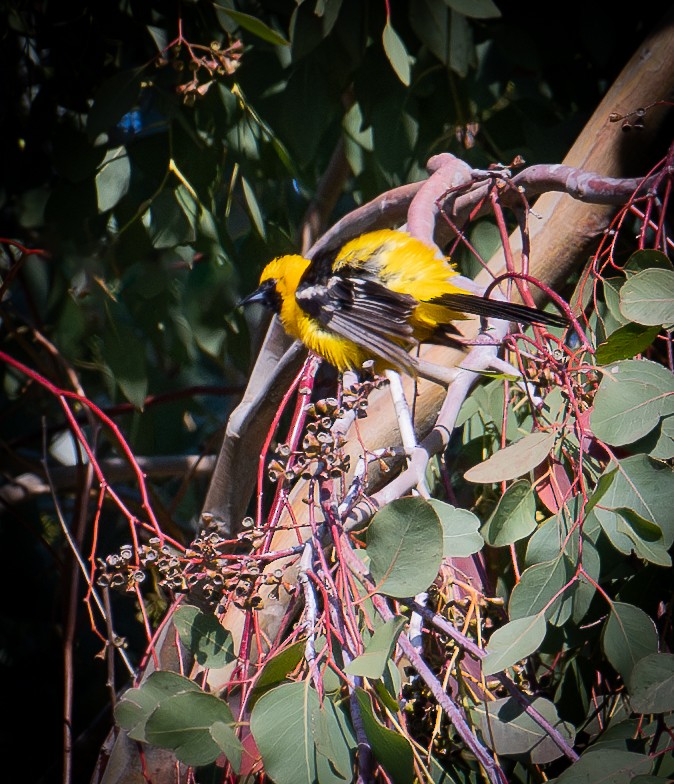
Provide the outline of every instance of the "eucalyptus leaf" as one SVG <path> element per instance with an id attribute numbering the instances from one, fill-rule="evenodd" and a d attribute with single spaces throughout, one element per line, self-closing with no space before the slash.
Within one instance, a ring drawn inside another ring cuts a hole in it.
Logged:
<path id="1" fill-rule="evenodd" d="M 382 35 L 382 41 L 385 52 L 393 69 L 400 80 L 404 85 L 409 86 L 411 76 L 410 69 L 410 58 L 403 42 L 398 34 L 392 26 L 389 18 L 385 25 Z"/>
<path id="2" fill-rule="evenodd" d="M 445 4 L 459 13 L 471 18 L 478 18 L 482 19 L 493 18 L 497 18 L 501 16 L 501 12 L 492 0 L 444 0 Z"/>
<path id="3" fill-rule="evenodd" d="M 105 157 L 99 168 L 96 178 L 96 187 L 98 210 L 102 213 L 112 209 L 126 195 L 129 190 L 131 179 L 131 167 L 129 158 L 125 147 L 117 147 L 107 152 Z"/>
<path id="4" fill-rule="evenodd" d="M 147 741 L 154 745 L 172 750 L 178 759 L 188 765 L 197 766 L 209 764 L 224 753 L 236 773 L 240 768 L 242 749 L 241 743 L 233 732 L 234 719 L 230 710 L 225 702 L 214 695 L 199 691 L 179 694 L 163 699 L 147 720 L 145 731 Z"/>
<path id="5" fill-rule="evenodd" d="M 628 680 L 628 689 L 631 705 L 634 710 L 641 713 L 663 713 L 674 710 L 674 653 L 652 653 L 639 659 L 631 670 Z"/>
<path id="6" fill-rule="evenodd" d="M 546 630 L 546 623 L 543 613 L 511 621 L 495 631 L 491 636 L 486 647 L 487 656 L 482 660 L 482 668 L 485 676 L 500 672 L 520 661 L 538 650 L 545 636 Z"/>
<path id="7" fill-rule="evenodd" d="M 125 692 L 115 706 L 114 713 L 116 722 L 124 729 L 133 740 L 146 741 L 145 730 L 146 721 L 163 699 L 189 691 L 200 691 L 199 687 L 195 682 L 176 673 L 168 671 L 157 670 L 149 675 L 139 687 L 131 688 Z"/>
<path id="8" fill-rule="evenodd" d="M 388 504 L 375 514 L 367 530 L 367 553 L 370 559 L 370 570 L 377 584 L 377 590 L 386 595 L 402 598 L 413 596 L 427 589 L 437 575 L 441 564 L 443 551 L 443 529 L 433 508 L 422 498 L 401 498 Z"/>
<path id="9" fill-rule="evenodd" d="M 554 445 L 556 437 L 554 433 L 535 432 L 529 434 L 518 441 L 500 450 L 485 461 L 468 470 L 463 477 L 468 481 L 478 483 L 494 483 L 518 478 L 532 470 L 545 460 Z"/>
<path id="10" fill-rule="evenodd" d="M 225 14 L 235 21 L 239 26 L 263 40 L 274 45 L 283 46 L 290 46 L 290 42 L 255 16 L 228 8 L 217 3 L 214 3 L 215 7 L 221 12 Z"/>
<path id="11" fill-rule="evenodd" d="M 615 446 L 627 444 L 641 438 L 655 428 L 662 417 L 674 414 L 674 375 L 660 364 L 646 360 L 625 360 L 606 367 L 596 396 L 590 422 L 592 429 L 597 438 Z"/>
<path id="12" fill-rule="evenodd" d="M 526 537 L 536 528 L 535 509 L 535 497 L 530 483 L 526 480 L 519 480 L 512 484 L 501 497 L 495 510 L 480 532 L 487 543 L 495 547 L 506 546 Z"/>
<path id="13" fill-rule="evenodd" d="M 249 701 L 252 706 L 262 694 L 284 681 L 289 673 L 293 671 L 302 659 L 307 644 L 303 641 L 298 641 L 267 658 L 256 679 Z"/>
<path id="14" fill-rule="evenodd" d="M 484 544 L 484 540 L 479 532 L 480 524 L 479 518 L 468 510 L 455 507 L 450 504 L 434 499 L 430 499 L 429 503 L 435 512 L 442 526 L 443 534 L 443 554 L 445 558 L 467 557 L 481 550 Z"/>
<path id="15" fill-rule="evenodd" d="M 660 326 L 650 327 L 630 322 L 611 333 L 607 340 L 598 346 L 595 355 L 596 361 L 601 365 L 606 365 L 613 362 L 631 358 L 641 353 L 651 346 L 660 331 Z"/>
<path id="16" fill-rule="evenodd" d="M 127 321 L 120 319 L 111 324 L 104 334 L 102 348 L 103 359 L 109 368 L 115 381 L 125 396 L 138 410 L 142 410 L 147 396 L 149 382 L 146 357 L 142 348 L 134 351 L 129 351 L 129 346 L 138 345 L 139 341 L 139 335 Z M 112 308 L 113 312 L 120 308 Z"/>
<path id="17" fill-rule="evenodd" d="M 407 739 L 402 735 L 389 729 L 381 724 L 375 716 L 368 694 L 362 688 L 356 688 L 355 692 L 360 710 L 364 730 L 375 757 L 384 768 L 395 784 L 408 784 L 414 779 L 412 747 Z"/>
<path id="18" fill-rule="evenodd" d="M 316 750 L 313 732 L 313 715 L 321 709 L 317 691 L 307 682 L 297 682 L 278 686 L 262 695 L 253 708 L 250 719 L 250 728 L 263 761 L 266 773 L 278 784 L 314 784 L 316 777 Z"/>
<path id="19" fill-rule="evenodd" d="M 212 668 L 220 668 L 236 658 L 233 649 L 233 640 L 230 632 L 226 630 L 213 614 L 205 613 L 195 606 L 187 605 L 181 605 L 174 614 L 173 619 L 183 644 L 194 653 L 196 661 L 202 666 Z"/>
<path id="20" fill-rule="evenodd" d="M 570 582 L 572 575 L 569 562 L 565 557 L 561 556 L 552 561 L 539 563 L 525 569 L 511 594 L 508 607 L 509 617 L 512 620 L 544 612 L 547 619 L 554 617 L 562 601 L 562 591 Z"/>
<path id="21" fill-rule="evenodd" d="M 344 670 L 347 674 L 367 677 L 374 680 L 382 677 L 395 648 L 399 636 L 408 619 L 402 616 L 395 616 L 380 626 L 376 628 L 363 653 L 351 661 Z"/>
<path id="22" fill-rule="evenodd" d="M 630 277 L 625 283 L 620 292 L 620 309 L 624 316 L 632 321 L 645 325 L 666 325 L 674 323 L 674 271 L 665 269 L 646 269 Z"/>
<path id="23" fill-rule="evenodd" d="M 514 698 L 508 697 L 485 703 L 481 724 L 482 733 L 488 746 L 499 756 L 518 758 L 523 755 L 533 764 L 545 764 L 561 757 L 564 753 L 546 732 L 536 722 Z M 554 727 L 558 730 L 572 748 L 575 738 L 575 730 L 573 726 L 559 718 L 555 704 L 541 697 L 532 700 L 531 706 Z"/>
<path id="24" fill-rule="evenodd" d="M 593 750 L 591 746 L 579 759 L 554 780 L 555 784 L 614 784 L 629 784 L 637 775 L 649 773 L 653 767 L 653 762 L 647 755 L 613 749 Z"/>
<path id="25" fill-rule="evenodd" d="M 626 682 L 636 663 L 644 657 L 658 651 L 658 634 L 655 625 L 650 617 L 641 609 L 633 605 L 620 602 L 612 602 L 611 611 L 603 629 L 602 642 L 605 655 Z"/>
<path id="26" fill-rule="evenodd" d="M 645 455 L 638 454 L 608 465 L 599 483 L 595 495 L 600 494 L 600 501 L 595 500 L 595 496 L 590 497 L 588 524 L 595 517 L 612 542 L 621 552 L 628 553 L 634 549 L 643 557 L 651 561 L 651 554 L 657 559 L 653 562 L 660 563 L 664 553 L 674 544 L 674 520 L 670 511 L 674 506 L 674 473 L 669 465 L 653 460 Z M 654 541 L 649 533 L 650 541 L 644 538 L 636 522 L 643 519 L 641 530 L 655 531 L 645 525 L 652 522 L 662 533 L 662 538 Z M 626 518 L 620 513 L 627 509 L 633 512 Z M 602 484 L 605 477 L 610 477 L 608 484 Z M 595 508 L 598 503 L 602 508 Z"/>

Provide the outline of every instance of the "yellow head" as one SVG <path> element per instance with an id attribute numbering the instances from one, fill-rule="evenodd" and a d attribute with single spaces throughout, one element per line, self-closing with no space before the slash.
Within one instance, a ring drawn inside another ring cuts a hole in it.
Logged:
<path id="1" fill-rule="evenodd" d="M 294 298 L 295 293 L 304 272 L 311 262 L 299 255 L 286 255 L 274 259 L 266 265 L 261 274 L 257 290 L 243 299 L 240 304 L 246 304 L 254 302 L 259 302 L 275 311 L 280 312 L 283 305 Z"/>

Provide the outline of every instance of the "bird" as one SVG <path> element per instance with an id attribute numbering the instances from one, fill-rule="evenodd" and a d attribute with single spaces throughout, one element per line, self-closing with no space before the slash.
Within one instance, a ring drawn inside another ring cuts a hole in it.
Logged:
<path id="1" fill-rule="evenodd" d="M 257 301 L 277 313 L 286 332 L 340 371 L 361 370 L 365 362 L 373 361 L 376 374 L 391 370 L 415 377 L 420 376 L 447 386 L 455 376 L 411 354 L 411 350 L 424 343 L 456 343 L 457 331 L 452 322 L 474 315 L 532 324 L 565 327 L 569 324 L 563 316 L 507 301 L 492 299 L 466 291 L 451 281 L 459 274 L 447 258 L 438 258 L 435 249 L 407 232 L 396 229 L 382 229 L 365 233 L 347 242 L 340 249 L 320 253 L 311 259 L 295 254 L 276 257 L 266 264 L 260 276 L 258 288 L 240 302 L 243 306 Z"/>

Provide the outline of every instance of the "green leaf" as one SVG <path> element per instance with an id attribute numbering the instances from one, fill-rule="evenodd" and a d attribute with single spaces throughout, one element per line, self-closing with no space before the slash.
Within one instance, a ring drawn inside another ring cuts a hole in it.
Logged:
<path id="1" fill-rule="evenodd" d="M 450 14 L 449 67 L 463 79 L 468 75 L 470 68 L 476 64 L 476 60 L 473 28 L 464 15 L 451 9 Z"/>
<path id="2" fill-rule="evenodd" d="M 674 506 L 674 473 L 668 465 L 654 460 L 645 455 L 639 454 L 620 460 L 618 464 L 610 463 L 602 477 L 612 474 L 612 481 L 605 487 L 599 504 L 602 508 L 593 508 L 592 512 L 612 542 L 621 552 L 628 553 L 633 549 L 649 560 L 648 554 L 655 546 L 655 551 L 669 549 L 674 541 L 674 520 L 671 511 Z M 656 541 L 644 539 L 645 523 L 641 523 L 641 529 L 636 523 L 641 517 L 644 521 L 654 523 L 662 533 L 662 541 Z M 621 515 L 625 509 L 633 510 L 627 519 Z M 594 507 L 595 503 L 593 495 L 590 502 Z"/>
<path id="3" fill-rule="evenodd" d="M 535 497 L 530 483 L 526 480 L 519 480 L 507 488 L 490 518 L 481 529 L 481 533 L 487 543 L 493 546 L 506 546 L 526 537 L 536 528 L 535 511 Z"/>
<path id="4" fill-rule="evenodd" d="M 148 383 L 146 359 L 142 341 L 136 331 L 125 321 L 120 320 L 110 326 L 103 335 L 102 354 L 103 358 L 110 370 L 115 381 L 127 399 L 139 410 L 143 409 L 148 389 Z M 129 348 L 135 346 L 135 351 Z"/>
<path id="5" fill-rule="evenodd" d="M 398 699 L 402 685 L 402 681 L 399 669 L 391 657 L 389 658 L 385 669 L 382 678 L 373 684 L 378 695 L 384 706 L 394 713 L 399 712 L 400 706 Z"/>
<path id="6" fill-rule="evenodd" d="M 645 351 L 653 342 L 660 331 L 660 327 L 646 327 L 630 322 L 614 331 L 605 342 L 601 343 L 597 348 L 595 357 L 598 364 L 603 365 L 630 358 Z"/>
<path id="7" fill-rule="evenodd" d="M 432 0 L 416 0 L 409 7 L 409 17 L 412 28 L 419 39 L 443 64 L 448 65 L 450 57 L 450 11 L 444 3 L 439 3 Z"/>
<path id="8" fill-rule="evenodd" d="M 143 221 L 146 226 L 153 246 L 158 249 L 167 248 L 173 248 L 179 245 L 194 242 L 196 235 L 193 215 L 186 208 L 184 199 L 179 198 L 177 191 L 169 190 L 163 190 L 152 202 L 149 209 L 143 216 Z"/>
<path id="9" fill-rule="evenodd" d="M 573 586 L 571 600 L 573 622 L 578 625 L 584 620 L 596 591 L 595 584 L 589 581 L 585 575 L 581 574 Z M 601 569 L 601 559 L 596 549 L 588 539 L 584 538 L 582 552 L 582 565 L 584 570 L 591 579 L 598 583 Z"/>
<path id="10" fill-rule="evenodd" d="M 98 210 L 102 213 L 111 209 L 125 196 L 129 189 L 131 177 L 131 167 L 126 148 L 122 146 L 109 150 L 102 163 L 96 176 L 96 187 Z"/>
<path id="11" fill-rule="evenodd" d="M 482 660 L 482 668 L 485 676 L 500 672 L 520 661 L 535 652 L 540 646 L 545 636 L 546 630 L 546 622 L 542 613 L 534 616 L 529 616 L 509 622 L 492 634 L 486 647 L 487 656 Z"/>
<path id="12" fill-rule="evenodd" d="M 313 717 L 320 707 L 318 694 L 306 681 L 278 686 L 260 697 L 253 708 L 250 719 L 250 728 L 263 761 L 265 771 L 276 784 L 314 784 L 316 777 L 316 751 L 312 728 Z"/>
<path id="13" fill-rule="evenodd" d="M 442 526 L 443 532 L 443 556 L 447 558 L 467 557 L 481 550 L 484 544 L 484 540 L 479 532 L 480 522 L 479 518 L 470 511 L 456 507 L 436 499 L 430 499 L 429 503 L 435 512 Z"/>
<path id="14" fill-rule="evenodd" d="M 405 86 L 409 86 L 411 77 L 410 66 L 410 57 L 401 39 L 391 24 L 388 18 L 382 34 L 382 41 L 385 53 L 393 69 L 400 80 Z"/>
<path id="15" fill-rule="evenodd" d="M 644 755 L 616 749 L 607 749 L 594 750 L 591 746 L 581 757 L 554 780 L 554 784 L 629 784 L 636 775 L 649 773 L 653 766 L 653 761 L 648 757 Z"/>
<path id="16" fill-rule="evenodd" d="M 190 691 L 201 691 L 198 685 L 189 679 L 169 671 L 155 671 L 138 687 L 127 690 L 116 705 L 114 711 L 115 719 L 120 726 L 127 731 L 130 738 L 141 741 L 146 741 L 145 730 L 146 721 L 164 698 Z"/>
<path id="17" fill-rule="evenodd" d="M 442 527 L 432 507 L 421 498 L 401 498 L 388 504 L 375 515 L 367 530 L 367 553 L 370 559 L 370 570 L 377 584 L 378 591 L 387 595 L 400 598 L 410 597 L 427 589 L 436 577 L 442 561 L 443 545 L 443 534 Z"/>
<path id="18" fill-rule="evenodd" d="M 408 784 L 414 780 L 413 753 L 409 741 L 400 734 L 389 729 L 381 724 L 375 716 L 368 694 L 362 688 L 356 688 L 355 693 L 360 708 L 363 725 L 367 738 L 371 745 L 374 756 L 384 768 L 395 784 Z"/>
<path id="19" fill-rule="evenodd" d="M 603 286 L 604 298 L 609 312 L 605 315 L 604 322 L 607 335 L 611 333 L 624 324 L 629 323 L 629 319 L 623 316 L 620 310 L 620 291 L 625 282 L 624 278 L 608 278 L 603 281 Z"/>
<path id="20" fill-rule="evenodd" d="M 625 283 L 620 292 L 620 309 L 625 317 L 640 324 L 659 326 L 674 323 L 674 271 L 663 269 L 647 269 L 630 277 Z"/>
<path id="21" fill-rule="evenodd" d="M 602 642 L 604 653 L 609 661 L 622 677 L 626 682 L 636 663 L 644 657 L 658 651 L 658 634 L 655 625 L 650 617 L 642 610 L 634 605 L 618 602 L 614 602 L 611 606 L 611 611 L 603 629 Z"/>
<path id="22" fill-rule="evenodd" d="M 624 270 L 627 275 L 633 275 L 648 269 L 663 269 L 670 270 L 674 269 L 672 263 L 666 254 L 661 251 L 650 249 L 642 249 L 634 252 L 625 265 Z"/>
<path id="23" fill-rule="evenodd" d="M 467 17 L 483 19 L 500 17 L 501 13 L 497 6 L 490 0 L 444 0 L 445 4 L 457 12 Z"/>
<path id="24" fill-rule="evenodd" d="M 232 728 L 234 721 L 231 711 L 225 702 L 216 696 L 202 692 L 186 692 L 162 700 L 157 708 L 147 720 L 145 731 L 147 741 L 154 745 L 172 750 L 178 759 L 188 765 L 197 766 L 210 764 L 222 754 L 226 756 L 236 772 L 240 769 L 242 747 Z"/>
<path id="25" fill-rule="evenodd" d="M 254 685 L 249 702 L 251 706 L 264 693 L 281 682 L 292 672 L 302 659 L 305 648 L 305 641 L 299 641 L 284 649 L 272 657 L 267 659 Z"/>
<path id="26" fill-rule="evenodd" d="M 321 784 L 349 784 L 352 780 L 352 752 L 356 746 L 355 738 L 352 729 L 341 708 L 336 708 L 329 699 L 324 699 L 323 703 L 313 714 L 312 728 L 316 751 L 317 781 Z"/>
<path id="27" fill-rule="evenodd" d="M 254 190 L 246 178 L 242 176 L 241 181 L 245 200 L 249 210 L 249 214 L 253 222 L 258 233 L 262 239 L 266 239 L 266 230 L 264 220 Z"/>
<path id="28" fill-rule="evenodd" d="M 598 439 L 615 446 L 631 443 L 644 436 L 656 427 L 661 417 L 674 414 L 674 375 L 662 365 L 646 360 L 625 360 L 605 368 L 603 377 L 596 395 L 590 421 L 592 431 Z"/>
<path id="29" fill-rule="evenodd" d="M 500 756 L 515 757 L 526 755 L 528 760 L 535 764 L 545 764 L 561 757 L 564 753 L 548 735 L 513 697 L 508 697 L 485 703 L 481 723 L 482 732 L 488 746 Z M 575 738 L 575 730 L 573 726 L 559 718 L 555 704 L 544 698 L 535 698 L 531 705 L 573 746 Z"/>
<path id="30" fill-rule="evenodd" d="M 636 662 L 628 678 L 628 689 L 631 705 L 634 711 L 641 713 L 662 713 L 674 710 L 674 654 L 668 653 L 653 653 L 643 657 Z"/>
<path id="31" fill-rule="evenodd" d="M 177 630 L 183 643 L 195 656 L 197 662 L 202 666 L 212 668 L 221 668 L 236 658 L 233 649 L 233 642 L 230 632 L 224 628 L 214 615 L 205 613 L 192 605 L 181 605 L 176 611 L 173 618 Z"/>
<path id="32" fill-rule="evenodd" d="M 240 27 L 257 36 L 257 37 L 274 45 L 286 46 L 290 46 L 290 42 L 277 32 L 269 27 L 257 17 L 238 11 L 227 8 L 214 2 L 214 7 L 234 20 Z"/>
<path id="33" fill-rule="evenodd" d="M 381 678 L 393 653 L 399 636 L 408 619 L 402 616 L 395 616 L 377 628 L 369 641 L 363 654 L 359 655 L 346 666 L 345 672 L 352 675 L 367 677 L 374 680 Z"/>
<path id="34" fill-rule="evenodd" d="M 500 450 L 485 461 L 468 470 L 463 476 L 467 481 L 479 483 L 494 483 L 518 478 L 535 468 L 546 459 L 554 445 L 556 437 L 554 433 L 533 432 L 518 441 Z"/>
<path id="35" fill-rule="evenodd" d="M 568 560 L 562 556 L 550 561 L 536 564 L 526 569 L 512 591 L 508 607 L 509 616 L 510 620 L 536 615 L 545 610 L 545 616 L 548 620 L 557 613 L 562 601 L 562 595 L 558 595 L 571 578 L 571 569 Z M 554 596 L 556 600 L 550 604 Z"/>

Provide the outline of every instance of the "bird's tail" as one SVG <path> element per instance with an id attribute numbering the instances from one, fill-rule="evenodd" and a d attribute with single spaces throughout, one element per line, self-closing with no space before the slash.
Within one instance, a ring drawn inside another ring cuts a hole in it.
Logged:
<path id="1" fill-rule="evenodd" d="M 568 327 L 568 320 L 560 314 L 551 313 L 519 304 L 469 294 L 455 293 L 449 293 L 432 300 L 431 302 L 457 312 L 530 324 L 544 324 L 549 326 Z"/>

